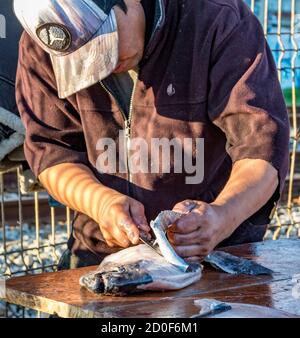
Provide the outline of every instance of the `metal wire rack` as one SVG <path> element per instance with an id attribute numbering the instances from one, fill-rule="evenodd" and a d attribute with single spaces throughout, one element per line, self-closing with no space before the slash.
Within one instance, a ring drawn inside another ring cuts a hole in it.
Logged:
<path id="1" fill-rule="evenodd" d="M 21 165 L 17 165 L 5 170 L 0 170 L 0 207 L 1 211 L 0 226 L 0 275 L 8 277 L 20 275 L 47 272 L 55 270 L 61 255 L 66 248 L 66 244 L 71 232 L 71 225 L 72 211 L 68 208 L 61 208 L 50 207 L 48 201 L 48 195 L 42 191 L 37 191 L 25 195 L 21 193 L 20 186 L 22 167 Z M 17 306 L 0 303 L 0 316 L 12 317 L 36 316 L 35 312 Z"/>
<path id="2" fill-rule="evenodd" d="M 277 66 L 279 79 L 281 83 L 289 113 L 291 128 L 290 151 L 290 171 L 287 180 L 285 193 L 272 221 L 267 236 L 275 240 L 282 236 L 289 237 L 300 237 L 300 218 L 299 197 L 300 193 L 299 188 L 300 183 L 299 140 L 300 132 L 299 128 L 300 86 L 300 57 L 299 53 L 300 39 L 300 0 L 246 0 L 246 2 L 258 17 L 263 27 L 265 35 L 273 53 Z"/>

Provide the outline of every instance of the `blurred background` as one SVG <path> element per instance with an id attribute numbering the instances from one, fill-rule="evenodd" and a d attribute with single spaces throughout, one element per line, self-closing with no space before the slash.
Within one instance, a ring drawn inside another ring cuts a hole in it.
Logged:
<path id="1" fill-rule="evenodd" d="M 50 198 L 33 176 L 25 160 L 22 148 L 25 132 L 19 117 L 14 98 L 14 83 L 18 51 L 18 42 L 21 32 L 21 28 L 13 15 L 12 6 L 12 0 L 1 0 L 0 5 L 0 274 L 7 277 L 51 271 L 55 269 L 61 254 L 66 248 L 66 242 L 71 230 L 72 211 L 58 204 Z M 300 147 L 300 56 L 299 52 L 300 42 L 300 0 L 244 0 L 259 19 L 264 29 L 266 38 L 272 50 L 278 69 L 278 75 L 281 82 L 288 109 L 291 127 L 290 152 L 290 172 L 287 178 L 284 194 L 268 230 L 265 240 L 276 240 L 280 238 L 295 238 L 300 237 L 300 161 L 299 157 Z M 35 317 L 40 315 L 34 311 L 0 302 L 0 317 Z"/>

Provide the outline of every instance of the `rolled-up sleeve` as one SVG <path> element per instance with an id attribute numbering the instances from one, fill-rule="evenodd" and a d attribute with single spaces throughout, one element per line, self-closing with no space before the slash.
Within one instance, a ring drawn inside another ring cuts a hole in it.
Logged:
<path id="1" fill-rule="evenodd" d="M 244 159 L 261 159 L 270 163 L 278 171 L 280 182 L 280 190 L 282 190 L 288 169 L 289 155 L 289 123 L 287 111 L 279 81 L 276 66 L 270 49 L 265 39 L 261 25 L 254 15 L 249 14 L 236 24 L 229 34 L 213 51 L 209 82 L 209 98 L 208 107 L 210 119 L 225 133 L 227 140 L 227 151 L 233 162 Z"/>
<path id="2" fill-rule="evenodd" d="M 19 60 L 16 81 L 16 96 L 17 104 L 21 117 L 26 129 L 26 137 L 24 147 L 26 158 L 36 177 L 47 168 L 63 163 L 88 163 L 85 141 L 79 114 L 74 107 L 76 102 L 71 100 L 62 100 L 58 98 L 54 76 L 49 55 L 36 45 L 26 33 L 24 33 L 20 41 L 19 54 Z"/>

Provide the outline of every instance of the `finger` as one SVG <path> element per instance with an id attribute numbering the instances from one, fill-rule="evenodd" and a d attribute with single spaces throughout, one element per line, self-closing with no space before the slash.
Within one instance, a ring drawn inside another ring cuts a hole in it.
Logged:
<path id="1" fill-rule="evenodd" d="M 150 233 L 148 232 L 146 232 L 140 231 L 140 238 L 144 239 L 145 240 L 151 240 L 152 237 Z"/>
<path id="2" fill-rule="evenodd" d="M 151 229 L 150 228 L 149 226 L 144 224 L 145 225 L 141 224 L 138 224 L 134 219 L 134 222 L 138 225 L 138 229 L 143 232 L 145 233 L 149 233 Z"/>
<path id="3" fill-rule="evenodd" d="M 135 245 L 138 244 L 139 240 L 139 230 L 136 225 L 132 219 L 128 214 L 124 213 L 124 210 L 122 209 L 119 214 L 120 216 L 118 221 L 117 222 L 117 223 L 119 227 L 127 236 L 131 243 Z"/>
<path id="4" fill-rule="evenodd" d="M 106 230 L 102 230 L 102 233 L 105 240 L 107 244 L 109 243 L 114 245 L 112 246 L 116 246 L 124 248 L 128 248 L 130 245 L 131 244 L 125 233 L 116 227 L 112 227 L 109 231 L 105 229 Z"/>
<path id="5" fill-rule="evenodd" d="M 202 256 L 206 257 L 207 256 L 209 252 L 206 247 L 198 245 L 190 245 L 188 246 L 174 246 L 174 248 L 178 255 L 184 258 L 192 257 L 197 256 Z"/>
<path id="6" fill-rule="evenodd" d="M 170 242 L 176 246 L 182 245 L 186 245 L 201 244 L 198 239 L 200 236 L 200 229 L 198 229 L 195 231 L 187 234 L 183 234 L 172 232 L 168 233 L 168 235 Z"/>
<path id="7" fill-rule="evenodd" d="M 119 247 L 119 245 L 112 241 L 106 241 L 106 243 L 110 248 Z"/>
<path id="8" fill-rule="evenodd" d="M 140 229 L 145 232 L 150 232 L 150 230 L 151 230 L 146 218 L 143 204 L 140 203 L 136 201 L 132 201 L 134 202 L 130 203 L 130 213 L 132 218 L 134 222 L 138 227 Z"/>
<path id="9" fill-rule="evenodd" d="M 192 212 L 190 213 L 182 216 L 175 224 L 171 226 L 169 230 L 172 232 L 184 234 L 191 233 L 195 231 L 200 227 L 201 223 L 201 216 L 197 213 Z"/>
<path id="10" fill-rule="evenodd" d="M 113 247 L 117 247 L 121 248 L 119 247 L 125 248 L 125 244 L 123 245 L 116 240 L 112 238 L 108 239 L 107 238 L 106 242 L 108 245 L 109 246 L 113 248 Z M 128 242 L 129 244 L 129 241 Z"/>
<path id="11" fill-rule="evenodd" d="M 110 247 L 114 246 L 112 245 L 116 246 L 112 243 L 112 239 L 110 235 L 102 228 L 101 229 L 102 241 L 103 241 Z"/>
<path id="12" fill-rule="evenodd" d="M 179 203 L 174 206 L 173 211 L 181 213 L 187 213 L 191 211 L 191 209 L 197 205 L 197 202 L 192 200 L 186 200 L 184 201 Z"/>

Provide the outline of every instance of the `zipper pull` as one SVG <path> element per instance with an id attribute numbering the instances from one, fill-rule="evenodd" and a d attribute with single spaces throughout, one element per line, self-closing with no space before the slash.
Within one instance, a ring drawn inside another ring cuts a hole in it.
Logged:
<path id="1" fill-rule="evenodd" d="M 131 121 L 127 120 L 125 122 L 125 131 L 126 137 L 129 137 L 130 135 L 130 122 Z"/>

